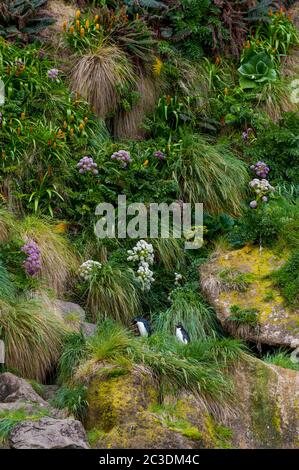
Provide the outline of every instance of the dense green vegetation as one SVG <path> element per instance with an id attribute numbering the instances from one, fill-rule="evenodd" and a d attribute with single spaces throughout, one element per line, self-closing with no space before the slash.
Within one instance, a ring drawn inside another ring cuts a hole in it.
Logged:
<path id="1" fill-rule="evenodd" d="M 162 391 L 190 390 L 208 401 L 230 402 L 234 397 L 229 368 L 238 361 L 248 359 L 249 352 L 241 341 L 226 337 L 199 286 L 198 268 L 221 243 L 232 248 L 253 244 L 287 252 L 290 259 L 272 276 L 286 303 L 297 309 L 299 304 L 299 136 L 299 117 L 292 74 L 288 73 L 289 57 L 299 44 L 297 31 L 287 11 L 275 1 L 155 1 L 143 0 L 138 2 L 101 0 L 81 2 L 81 11 L 73 1 L 73 15 L 59 29 L 53 17 L 40 16 L 42 1 L 31 1 L 33 9 L 15 12 L 11 1 L 0 5 L 0 79 L 4 82 L 5 101 L 0 107 L 0 338 L 6 345 L 6 368 L 26 378 L 45 382 L 48 374 L 57 370 L 57 382 L 61 387 L 52 403 L 83 420 L 87 408 L 85 380 L 93 374 L 125 374 L 135 369 L 149 374 Z M 138 241 L 127 238 L 98 239 L 94 232 L 97 205 L 102 202 L 117 205 L 119 195 L 126 196 L 128 203 L 203 203 L 203 227 L 193 226 L 186 239 L 193 239 L 197 230 L 202 230 L 204 242 L 199 250 L 184 250 L 184 239 L 151 237 L 145 232 L 143 253 L 138 252 Z M 87 320 L 97 324 L 97 333 L 89 339 L 61 319 L 52 305 L 58 298 L 79 303 L 87 312 Z M 251 328 L 258 328 L 257 311 L 236 306 L 231 307 L 231 322 Z M 227 289 L 245 291 L 253 279 L 243 274 L 223 270 L 220 277 Z M 154 333 L 149 338 L 138 338 L 132 332 L 132 319 L 137 315 L 150 320 Z M 182 322 L 190 334 L 191 343 L 183 346 L 174 338 L 175 326 Z M 1 420 L 0 438 L 5 438 L 14 422 L 23 417 L 12 414 Z M 285 352 L 265 358 L 270 363 L 293 368 Z"/>

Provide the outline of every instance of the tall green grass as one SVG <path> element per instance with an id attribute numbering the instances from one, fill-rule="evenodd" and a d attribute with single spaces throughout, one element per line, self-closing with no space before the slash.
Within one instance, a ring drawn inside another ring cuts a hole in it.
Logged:
<path id="1" fill-rule="evenodd" d="M 51 404 L 55 407 L 59 409 L 65 409 L 77 419 L 83 420 L 86 414 L 88 406 L 87 398 L 87 388 L 81 385 L 77 387 L 73 387 L 63 386 L 58 390 L 56 394 L 51 401 Z"/>
<path id="2" fill-rule="evenodd" d="M 46 218 L 41 219 L 34 216 L 28 216 L 19 222 L 18 228 L 19 234 L 23 239 L 30 238 L 34 239 L 40 248 L 41 254 L 41 269 L 39 273 L 39 277 L 46 282 L 47 286 L 51 288 L 58 294 L 62 294 L 65 290 L 67 285 L 70 281 L 72 272 L 79 268 L 79 261 L 67 238 L 56 232 L 55 223 Z"/>
<path id="3" fill-rule="evenodd" d="M 87 305 L 95 321 L 96 320 L 102 320 L 109 317 L 128 325 L 131 321 L 132 317 L 138 312 L 140 305 L 139 296 L 133 272 L 127 268 L 122 269 L 115 263 L 105 263 L 100 271 L 96 273 L 89 282 L 87 290 Z"/>
<path id="4" fill-rule="evenodd" d="M 231 152 L 227 147 L 217 144 L 209 144 L 201 135 L 183 134 L 180 146 L 174 160 L 173 167 L 173 174 L 181 189 L 181 195 L 185 202 L 196 203 L 203 203 L 205 211 L 215 215 L 224 212 L 233 215 L 241 214 L 241 203 L 246 193 L 248 177 L 246 165 Z"/>
<path id="5" fill-rule="evenodd" d="M 74 332 L 68 334 L 65 338 L 62 351 L 59 362 L 58 377 L 58 382 L 62 384 L 70 382 L 81 360 L 86 357 L 86 338 L 82 332 Z"/>
<path id="6" fill-rule="evenodd" d="M 192 391 L 208 401 L 212 399 L 220 402 L 231 399 L 233 390 L 231 381 L 227 372 L 229 367 L 236 361 L 244 358 L 244 348 L 240 342 L 221 340 L 196 341 L 187 346 L 183 345 L 177 341 L 175 337 L 164 333 L 156 333 L 147 339 L 134 337 L 131 332 L 119 324 L 106 320 L 101 324 L 97 335 L 87 340 L 86 349 L 87 353 L 75 372 L 74 379 L 79 382 L 88 380 L 88 376 L 101 372 L 105 374 L 109 365 L 121 366 L 130 369 L 135 366 L 143 373 L 148 373 L 152 375 L 154 382 L 159 383 L 161 387 L 175 393 L 181 390 Z"/>
<path id="7" fill-rule="evenodd" d="M 6 360 L 6 366 L 10 369 L 15 369 L 24 377 L 42 382 L 48 373 L 58 361 L 61 351 L 64 336 L 67 330 L 62 320 L 55 315 L 49 310 L 45 304 L 36 300 L 13 300 L 9 302 L 0 298 L 0 324 L 1 338 L 5 342 Z"/>
<path id="8" fill-rule="evenodd" d="M 273 354 L 268 353 L 263 359 L 266 363 L 275 365 L 281 367 L 294 370 L 299 371 L 299 363 L 297 362 L 292 362 L 290 355 L 290 354 L 285 351 L 281 350 L 279 350 L 279 351 Z"/>
<path id="9" fill-rule="evenodd" d="M 161 312 L 156 318 L 155 322 L 157 329 L 172 334 L 175 332 L 175 327 L 178 323 L 182 323 L 189 333 L 192 340 L 203 339 L 209 336 L 214 336 L 218 328 L 215 313 L 212 308 L 207 305 L 198 291 L 194 291 L 191 287 L 186 286 L 186 287 L 176 289 L 170 294 L 171 306 L 166 310 Z"/>
<path id="10" fill-rule="evenodd" d="M 166 238 L 148 239 L 152 244 L 154 248 L 155 256 L 167 270 L 174 270 L 179 269 L 185 266 L 186 260 L 182 242 L 180 239 L 173 238 Z"/>

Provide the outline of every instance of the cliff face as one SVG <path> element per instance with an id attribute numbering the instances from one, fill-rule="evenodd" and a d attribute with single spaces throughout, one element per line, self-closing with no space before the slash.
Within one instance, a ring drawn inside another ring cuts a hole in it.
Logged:
<path id="1" fill-rule="evenodd" d="M 240 364 L 233 372 L 235 387 L 235 399 L 232 404 L 222 407 L 222 412 L 211 413 L 211 406 L 206 406 L 199 398 L 189 394 L 184 394 L 177 397 L 167 396 L 160 405 L 158 388 L 154 386 L 152 378 L 140 371 L 133 371 L 123 376 L 104 377 L 94 376 L 89 385 L 88 399 L 90 404 L 85 425 L 88 431 L 91 446 L 98 448 L 295 448 L 298 441 L 298 398 L 299 372 L 268 365 L 259 360 L 251 359 L 248 363 Z"/>

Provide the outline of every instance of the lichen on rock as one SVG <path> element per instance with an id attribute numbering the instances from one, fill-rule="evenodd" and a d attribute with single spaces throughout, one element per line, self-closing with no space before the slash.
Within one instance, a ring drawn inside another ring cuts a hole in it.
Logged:
<path id="1" fill-rule="evenodd" d="M 238 250 L 224 251 L 215 254 L 206 264 L 201 267 L 201 285 L 206 296 L 215 309 L 219 320 L 228 331 L 247 340 L 279 346 L 293 347 L 299 340 L 298 310 L 289 308 L 285 303 L 279 291 L 274 285 L 270 275 L 283 264 L 287 255 L 283 253 L 277 253 L 267 248 L 261 249 L 255 246 L 246 246 Z M 258 328 L 236 329 L 229 320 L 232 306 L 237 306 L 241 309 L 255 309 L 258 313 Z M 227 288 L 220 275 L 226 268 L 251 277 L 246 289 Z"/>

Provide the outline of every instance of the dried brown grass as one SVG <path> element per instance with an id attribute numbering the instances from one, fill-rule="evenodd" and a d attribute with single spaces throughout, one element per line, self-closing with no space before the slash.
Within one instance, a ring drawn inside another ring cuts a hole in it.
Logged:
<path id="1" fill-rule="evenodd" d="M 136 139 L 144 137 L 145 131 L 141 126 L 147 114 L 153 112 L 157 100 L 159 96 L 159 81 L 150 75 L 147 75 L 140 71 L 136 84 L 136 91 L 139 93 L 140 97 L 137 103 L 133 106 L 131 110 L 127 112 L 121 110 L 116 113 L 113 122 L 113 128 L 115 137 L 120 138 L 127 138 Z"/>
<path id="2" fill-rule="evenodd" d="M 128 86 L 135 87 L 136 81 L 132 65 L 125 53 L 115 46 L 108 46 L 102 45 L 96 53 L 85 55 L 78 60 L 71 73 L 71 84 L 72 90 L 78 93 L 88 101 L 98 116 L 104 119 L 116 112 L 120 101 L 120 95 L 119 90 Z"/>

